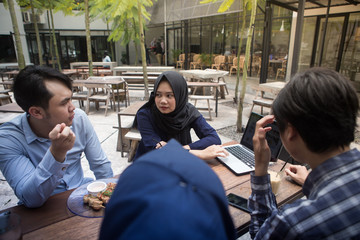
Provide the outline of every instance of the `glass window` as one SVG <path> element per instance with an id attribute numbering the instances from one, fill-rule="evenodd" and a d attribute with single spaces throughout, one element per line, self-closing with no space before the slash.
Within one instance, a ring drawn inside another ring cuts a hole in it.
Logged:
<path id="1" fill-rule="evenodd" d="M 15 50 L 13 41 L 11 36 L 9 35 L 0 35 L 0 63 L 4 63 L 17 62 Z"/>
<path id="2" fill-rule="evenodd" d="M 346 36 L 345 43 L 343 51 L 341 69 L 340 67 L 340 72 L 347 76 L 350 80 L 355 81 L 360 81 L 360 13 L 356 13 L 350 15 Z"/>
<path id="3" fill-rule="evenodd" d="M 299 58 L 298 72 L 300 72 L 306 69 L 310 68 L 314 38 L 316 26 L 316 17 L 306 17 L 308 18 L 304 18 L 303 29 L 302 37 L 301 42 L 301 46 Z"/>

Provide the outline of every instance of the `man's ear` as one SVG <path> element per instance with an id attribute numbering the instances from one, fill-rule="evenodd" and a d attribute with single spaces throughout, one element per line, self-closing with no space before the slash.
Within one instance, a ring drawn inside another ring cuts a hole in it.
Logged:
<path id="1" fill-rule="evenodd" d="M 45 112 L 43 108 L 41 107 L 35 106 L 31 106 L 28 111 L 31 116 L 37 119 L 41 119 L 45 118 Z"/>
<path id="2" fill-rule="evenodd" d="M 288 123 L 286 128 L 285 131 L 285 136 L 283 137 L 286 137 L 287 141 L 292 142 L 290 141 L 295 141 L 298 136 L 299 136 L 298 132 L 294 127 L 292 124 Z"/>

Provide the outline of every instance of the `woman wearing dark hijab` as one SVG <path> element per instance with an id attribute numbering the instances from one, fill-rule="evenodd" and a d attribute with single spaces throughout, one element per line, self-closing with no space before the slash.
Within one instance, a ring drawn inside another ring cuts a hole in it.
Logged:
<path id="1" fill-rule="evenodd" d="M 134 125 L 140 132 L 142 139 L 139 144 L 135 157 L 135 159 L 149 151 L 163 147 L 170 139 L 174 138 L 186 149 L 191 153 L 205 160 L 211 159 L 220 156 L 227 155 L 227 152 L 220 146 L 221 142 L 214 128 L 210 126 L 196 108 L 192 104 L 188 102 L 188 89 L 186 81 L 179 73 L 172 71 L 168 71 L 161 74 L 157 79 L 154 85 L 154 90 L 151 94 L 149 101 L 140 108 L 135 118 Z M 190 131 L 192 128 L 200 140 L 192 142 Z"/>

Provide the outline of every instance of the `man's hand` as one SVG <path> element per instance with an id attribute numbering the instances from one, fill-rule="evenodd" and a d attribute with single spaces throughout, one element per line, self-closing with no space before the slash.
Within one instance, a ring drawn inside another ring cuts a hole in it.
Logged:
<path id="1" fill-rule="evenodd" d="M 49 139 L 50 139 L 52 143 L 50 147 L 50 150 L 56 161 L 60 162 L 64 162 L 67 152 L 68 151 L 74 146 L 75 140 L 75 135 L 70 128 L 70 127 L 66 126 L 65 123 L 60 123 L 62 124 L 57 124 L 54 128 L 49 134 Z"/>
<path id="2" fill-rule="evenodd" d="M 285 169 L 285 171 L 286 175 L 290 176 L 295 182 L 302 186 L 304 183 L 309 173 L 305 166 L 297 165 L 291 165 L 289 168 Z"/>
<path id="3" fill-rule="evenodd" d="M 218 145 L 212 145 L 202 150 L 190 150 L 190 153 L 204 160 L 209 160 L 213 159 L 217 157 L 225 157 L 229 155 L 228 153 L 222 146 Z"/>
<path id="4" fill-rule="evenodd" d="M 266 139 L 266 133 L 271 130 L 271 127 L 264 127 L 267 125 L 273 122 L 275 117 L 272 115 L 268 115 L 259 120 L 256 124 L 256 127 L 255 132 L 253 138 L 253 143 L 255 158 L 255 176 L 263 176 L 267 174 L 268 165 L 270 161 L 271 157 L 271 152 Z"/>

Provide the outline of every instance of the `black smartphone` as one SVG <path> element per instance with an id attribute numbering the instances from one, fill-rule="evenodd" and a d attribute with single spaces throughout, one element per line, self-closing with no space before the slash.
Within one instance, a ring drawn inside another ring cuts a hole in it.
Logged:
<path id="1" fill-rule="evenodd" d="M 231 193 L 227 195 L 227 198 L 230 205 L 240 209 L 249 213 L 250 213 L 250 211 L 247 207 L 248 200 L 240 196 L 236 195 L 232 193 Z"/>

